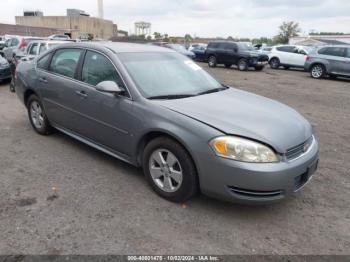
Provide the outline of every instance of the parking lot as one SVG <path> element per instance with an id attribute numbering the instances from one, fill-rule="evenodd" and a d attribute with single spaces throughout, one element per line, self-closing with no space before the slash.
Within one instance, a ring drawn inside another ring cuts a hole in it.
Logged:
<path id="1" fill-rule="evenodd" d="M 200 64 L 225 84 L 274 99 L 291 106 L 302 114 L 313 124 L 321 144 L 319 170 L 306 188 L 287 201 L 268 206 L 240 206 L 222 202 L 201 196 L 181 205 L 168 202 L 157 196 L 149 187 L 143 177 L 142 171 L 87 146 L 60 133 L 47 137 L 37 135 L 30 126 L 25 109 L 14 94 L 9 92 L 8 84 L 0 84 L 0 254 L 159 254 L 350 254 L 350 142 L 350 80 L 313 80 L 306 72 L 295 70 L 272 70 L 267 68 L 262 72 L 251 71 L 245 72 L 222 67 L 210 69 L 204 64 Z"/>

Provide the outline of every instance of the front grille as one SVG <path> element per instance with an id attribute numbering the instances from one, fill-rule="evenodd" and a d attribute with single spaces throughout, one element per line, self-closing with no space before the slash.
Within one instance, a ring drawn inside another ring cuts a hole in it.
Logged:
<path id="1" fill-rule="evenodd" d="M 308 150 L 311 145 L 313 141 L 313 137 L 312 137 L 303 143 L 299 145 L 294 147 L 287 150 L 285 154 L 287 160 L 291 160 L 296 158 L 303 154 Z"/>
<path id="2" fill-rule="evenodd" d="M 230 186 L 228 187 L 230 190 L 230 191 L 235 194 L 246 197 L 257 198 L 269 198 L 281 196 L 283 192 L 282 190 L 268 191 L 258 191 L 243 189 Z"/>
<path id="3" fill-rule="evenodd" d="M 260 55 L 262 56 L 259 56 L 258 61 L 261 62 L 265 62 L 269 60 L 269 57 L 264 55 Z"/>

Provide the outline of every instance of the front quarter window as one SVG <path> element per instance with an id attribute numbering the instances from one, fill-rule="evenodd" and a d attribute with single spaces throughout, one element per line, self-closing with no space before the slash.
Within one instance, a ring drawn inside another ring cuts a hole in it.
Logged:
<path id="1" fill-rule="evenodd" d="M 47 70 L 49 66 L 51 54 L 52 53 L 48 54 L 40 58 L 37 63 L 37 67 L 40 69 Z"/>

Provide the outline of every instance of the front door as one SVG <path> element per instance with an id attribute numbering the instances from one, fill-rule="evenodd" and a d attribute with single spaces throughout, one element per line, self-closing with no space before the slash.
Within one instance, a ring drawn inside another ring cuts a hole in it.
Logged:
<path id="1" fill-rule="evenodd" d="M 81 135 L 108 149 L 120 154 L 125 157 L 130 156 L 131 150 L 130 146 L 132 137 L 131 130 L 136 118 L 133 115 L 133 103 L 127 91 L 121 95 L 116 95 L 108 93 L 104 93 L 96 90 L 95 86 L 104 81 L 114 81 L 122 88 L 126 90 L 125 86 L 113 63 L 104 55 L 100 53 L 92 51 L 87 51 L 85 57 L 82 67 L 80 80 L 75 86 L 75 99 L 76 111 L 79 112 L 80 118 L 79 123 L 77 123 L 77 132 Z"/>

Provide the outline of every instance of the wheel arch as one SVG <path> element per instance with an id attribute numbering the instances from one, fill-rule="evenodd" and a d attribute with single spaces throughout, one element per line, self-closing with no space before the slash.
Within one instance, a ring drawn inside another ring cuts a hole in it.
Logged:
<path id="1" fill-rule="evenodd" d="M 31 95 L 39 95 L 32 89 L 28 89 L 24 92 L 23 99 L 24 105 L 27 107 L 28 100 Z"/>

